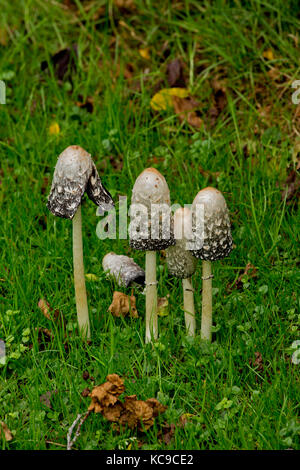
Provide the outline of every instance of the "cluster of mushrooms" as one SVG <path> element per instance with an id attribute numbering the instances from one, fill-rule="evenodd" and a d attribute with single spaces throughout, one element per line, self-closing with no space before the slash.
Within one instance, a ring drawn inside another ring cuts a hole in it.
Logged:
<path id="1" fill-rule="evenodd" d="M 232 249 L 232 241 L 228 209 L 222 193 L 214 188 L 208 187 L 198 192 L 190 209 L 186 207 L 177 209 L 173 216 L 170 210 L 168 223 L 160 216 L 147 219 L 147 235 L 142 231 L 134 231 L 129 228 L 130 245 L 133 249 L 145 251 L 145 271 L 127 256 L 109 253 L 103 257 L 103 269 L 115 278 L 119 285 L 128 286 L 133 283 L 146 284 L 146 324 L 145 343 L 158 339 L 157 291 L 156 268 L 156 251 L 165 250 L 168 269 L 171 275 L 182 279 L 185 322 L 188 335 L 194 336 L 196 331 L 194 296 L 192 277 L 196 270 L 198 258 L 202 260 L 202 303 L 201 338 L 211 342 L 212 322 L 212 276 L 211 262 L 228 256 Z M 59 156 L 55 169 L 47 206 L 53 215 L 73 220 L 73 248 L 74 282 L 77 313 L 80 332 L 86 339 L 90 339 L 90 327 L 84 273 L 81 218 L 81 202 L 84 192 L 99 207 L 107 211 L 114 207 L 112 197 L 103 185 L 90 155 L 79 146 L 70 146 Z M 132 191 L 131 207 L 144 208 L 147 214 L 153 214 L 154 208 L 160 205 L 171 207 L 170 192 L 165 178 L 154 168 L 147 168 L 138 176 Z M 196 208 L 199 204 L 203 207 L 202 231 L 197 244 L 197 231 L 195 231 L 195 222 Z M 156 232 L 151 225 L 151 220 L 159 220 Z M 196 243 L 190 245 L 190 240 L 196 233 Z M 130 209 L 131 221 L 133 215 Z"/>

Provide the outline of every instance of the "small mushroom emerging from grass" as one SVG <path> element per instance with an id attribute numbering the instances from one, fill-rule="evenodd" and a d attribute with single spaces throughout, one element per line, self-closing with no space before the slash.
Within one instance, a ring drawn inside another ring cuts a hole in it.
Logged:
<path id="1" fill-rule="evenodd" d="M 193 336 L 195 335 L 196 327 L 193 289 L 191 276 L 194 274 L 197 266 L 197 260 L 187 248 L 187 242 L 191 237 L 192 228 L 191 217 L 191 211 L 187 208 L 178 208 L 174 215 L 174 234 L 176 241 L 176 246 L 170 246 L 166 251 L 166 258 L 169 272 L 176 277 L 182 279 L 184 302 L 185 322 L 188 335 Z"/>
<path id="2" fill-rule="evenodd" d="M 111 275 L 115 279 L 119 286 L 123 286 L 127 287 L 134 283 L 139 284 L 144 284 L 145 278 L 145 271 L 139 266 L 135 263 L 133 259 L 127 256 L 123 255 L 118 255 L 114 252 L 110 252 L 103 257 L 102 264 L 104 271 Z"/>
<path id="3" fill-rule="evenodd" d="M 201 332 L 201 337 L 211 342 L 212 316 L 212 278 L 211 261 L 219 260 L 227 256 L 231 252 L 233 243 L 231 234 L 229 214 L 226 202 L 221 192 L 214 188 L 208 187 L 198 192 L 194 200 L 192 206 L 192 211 L 193 217 L 196 213 L 197 205 L 202 205 L 204 209 L 204 233 L 203 239 L 199 240 L 203 246 L 191 251 L 196 258 L 203 260 L 202 273 L 202 309 Z"/>
<path id="4" fill-rule="evenodd" d="M 66 148 L 59 156 L 55 169 L 50 193 L 48 198 L 47 207 L 54 215 L 73 220 L 73 253 L 74 281 L 77 313 L 79 328 L 82 335 L 88 339 L 90 338 L 90 327 L 84 273 L 82 238 L 81 203 L 85 191 L 89 198 L 97 205 L 107 210 L 113 206 L 113 201 L 110 194 L 103 186 L 95 166 L 89 153 L 79 146 L 74 145 Z"/>
<path id="5" fill-rule="evenodd" d="M 138 177 L 133 187 L 130 212 L 131 221 L 130 228 L 130 246 L 135 249 L 146 251 L 146 257 L 145 267 L 146 277 L 146 333 L 145 342 L 149 343 L 152 339 L 156 340 L 158 336 L 157 311 L 156 251 L 165 249 L 169 246 L 175 243 L 172 231 L 171 222 L 170 199 L 169 189 L 166 181 L 159 171 L 153 168 L 146 168 Z M 137 213 L 140 213 L 142 224 L 136 227 Z M 132 228 L 136 228 L 135 233 Z"/>

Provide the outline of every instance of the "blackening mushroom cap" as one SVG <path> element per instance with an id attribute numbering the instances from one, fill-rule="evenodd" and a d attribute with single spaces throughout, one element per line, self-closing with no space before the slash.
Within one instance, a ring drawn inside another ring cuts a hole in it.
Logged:
<path id="1" fill-rule="evenodd" d="M 170 206 L 170 192 L 166 181 L 162 174 L 157 170 L 153 168 L 147 168 L 139 175 L 133 187 L 130 213 L 132 221 L 133 206 L 137 207 L 141 204 L 147 211 L 147 234 L 143 233 L 133 235 L 130 229 L 130 246 L 135 249 L 142 250 L 156 251 L 164 249 L 175 243 L 174 239 L 171 213 Z M 151 221 L 155 220 L 158 222 L 156 226 L 158 230 L 152 235 L 151 231 L 155 227 L 151 226 Z M 160 206 L 164 214 L 164 217 L 157 207 Z"/>
<path id="2" fill-rule="evenodd" d="M 170 246 L 166 251 L 166 258 L 169 272 L 174 276 L 178 278 L 185 279 L 191 277 L 195 272 L 197 265 L 197 260 L 187 248 L 187 242 L 191 239 L 192 231 L 192 226 L 191 211 L 187 208 L 178 208 L 174 215 L 174 234 L 176 241 L 175 246 Z"/>
<path id="3" fill-rule="evenodd" d="M 194 200 L 192 206 L 192 213 L 194 217 L 197 204 L 204 206 L 204 234 L 202 247 L 200 249 L 192 250 L 193 255 L 199 259 L 212 261 L 224 258 L 231 252 L 233 244 L 230 226 L 229 214 L 226 202 L 221 192 L 214 188 L 208 187 L 198 192 Z"/>
<path id="4" fill-rule="evenodd" d="M 72 219 L 76 212 L 84 194 L 86 192 L 89 198 L 97 205 L 107 210 L 113 206 L 113 201 L 110 194 L 103 186 L 94 163 L 89 153 L 79 146 L 74 145 L 66 148 L 59 156 L 55 169 L 50 193 L 48 198 L 47 207 L 54 215 L 65 218 Z"/>
<path id="5" fill-rule="evenodd" d="M 110 252 L 103 257 L 102 264 L 104 271 L 113 276 L 119 285 L 127 287 L 132 283 L 144 284 L 145 278 L 145 273 L 143 269 L 135 263 L 133 259 L 127 256 L 123 255 L 118 255 L 113 252 Z"/>

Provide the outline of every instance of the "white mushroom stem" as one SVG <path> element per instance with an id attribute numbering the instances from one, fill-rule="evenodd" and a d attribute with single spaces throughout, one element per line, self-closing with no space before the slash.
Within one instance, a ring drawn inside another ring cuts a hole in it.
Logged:
<path id="1" fill-rule="evenodd" d="M 85 282 L 84 271 L 83 254 L 82 231 L 81 204 L 80 204 L 73 219 L 73 256 L 74 278 L 75 293 L 77 313 L 79 329 L 83 337 L 90 340 L 90 327 L 88 309 L 86 289 Z"/>
<path id="2" fill-rule="evenodd" d="M 201 338 L 206 340 L 211 341 L 211 337 L 212 333 L 211 334 L 212 324 L 212 278 L 211 261 L 207 261 L 203 260 L 202 265 L 202 310 L 201 333 Z"/>
<path id="3" fill-rule="evenodd" d="M 157 339 L 158 335 L 157 308 L 157 296 L 156 273 L 156 251 L 146 251 L 145 270 L 146 292 L 146 333 L 145 342 L 148 343 L 152 341 Z"/>
<path id="4" fill-rule="evenodd" d="M 191 278 L 187 278 L 182 280 L 183 290 L 184 303 L 185 321 L 188 336 L 195 336 L 196 324 L 195 319 L 194 296 L 192 282 Z"/>

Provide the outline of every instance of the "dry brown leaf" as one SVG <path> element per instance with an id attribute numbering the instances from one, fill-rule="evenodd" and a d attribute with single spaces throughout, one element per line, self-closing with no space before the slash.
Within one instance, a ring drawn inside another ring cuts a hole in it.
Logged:
<path id="1" fill-rule="evenodd" d="M 92 391 L 89 395 L 92 399 L 92 402 L 87 410 L 102 414 L 108 421 L 116 423 L 123 428 L 127 426 L 131 429 L 137 428 L 142 431 L 148 430 L 153 424 L 155 418 L 166 410 L 166 407 L 153 398 L 144 401 L 138 400 L 136 395 L 126 396 L 123 403 L 118 399 L 119 395 L 125 391 L 124 382 L 117 374 L 112 374 L 107 377 L 107 382 L 99 386 L 94 387 Z"/>
<path id="2" fill-rule="evenodd" d="M 225 82 L 216 78 L 212 80 L 213 99 L 214 103 L 212 107 L 210 108 L 209 112 L 211 123 L 213 126 L 220 114 L 227 104 L 227 99 Z"/>
<path id="3" fill-rule="evenodd" d="M 285 182 L 285 188 L 281 193 L 281 197 L 283 201 L 286 197 L 287 202 L 292 202 L 293 200 L 297 201 L 300 197 L 300 176 L 298 172 L 298 168 L 300 163 L 298 163 L 297 170 L 293 170 L 289 173 Z"/>
<path id="4" fill-rule="evenodd" d="M 8 442 L 12 440 L 13 440 L 13 436 L 11 432 L 5 422 L 1 421 L 0 422 L 0 436 L 3 432 L 5 440 Z"/>
<path id="5" fill-rule="evenodd" d="M 90 411 L 101 412 L 107 407 L 115 404 L 118 400 L 118 396 L 123 393 L 125 389 L 124 385 L 124 381 L 116 374 L 111 374 L 106 377 L 107 382 L 106 382 L 101 385 L 94 387 L 90 395 L 92 399 L 92 403 L 88 409 Z"/>
<path id="6" fill-rule="evenodd" d="M 173 104 L 175 113 L 177 114 L 181 122 L 186 121 L 192 126 L 198 128 L 202 127 L 203 123 L 202 119 L 197 115 L 195 109 L 200 105 L 193 97 L 181 98 L 177 96 L 172 96 Z"/>
<path id="7" fill-rule="evenodd" d="M 120 425 L 125 426 L 127 425 L 131 430 L 137 427 L 141 430 L 148 430 L 152 426 L 154 422 L 153 411 L 152 407 L 145 402 L 137 399 L 137 395 L 135 395 L 125 397 L 125 401 L 124 405 L 125 411 L 120 418 Z"/>
<path id="8" fill-rule="evenodd" d="M 255 354 L 255 359 L 251 359 L 249 360 L 249 364 L 254 367 L 257 371 L 262 372 L 264 371 L 263 361 L 262 354 L 258 351 L 256 351 Z"/>
<path id="9" fill-rule="evenodd" d="M 181 60 L 177 58 L 176 58 L 169 63 L 167 67 L 167 77 L 168 83 L 170 87 L 174 87 L 185 88 L 186 85 L 183 72 L 183 65 Z"/>
<path id="10" fill-rule="evenodd" d="M 108 421 L 113 422 L 118 422 L 123 411 L 123 404 L 119 401 L 117 401 L 114 405 L 103 409 L 102 414 Z"/>
<path id="11" fill-rule="evenodd" d="M 136 9 L 135 1 L 133 0 L 114 0 L 114 2 L 115 6 L 121 10 L 127 10 L 128 12 L 135 11 Z"/>
<path id="12" fill-rule="evenodd" d="M 164 444 L 169 445 L 171 442 L 174 436 L 176 427 L 174 423 L 169 424 L 167 423 L 163 426 L 162 431 L 161 435 L 160 433 L 160 438 L 161 436 L 164 443 Z"/>
<path id="13" fill-rule="evenodd" d="M 167 407 L 161 404 L 158 400 L 154 398 L 151 398 L 146 400 L 146 403 L 152 408 L 153 412 L 153 416 L 156 417 L 160 414 L 162 414 L 167 408 Z"/>
<path id="14" fill-rule="evenodd" d="M 59 309 L 53 309 L 48 302 L 44 299 L 40 299 L 38 303 L 38 306 L 42 312 L 45 317 L 49 320 L 54 321 L 58 321 L 60 325 L 64 325 L 65 327 L 65 320 L 63 316 L 60 312 Z"/>
<path id="15" fill-rule="evenodd" d="M 134 318 L 138 318 L 138 313 L 136 307 L 136 299 L 133 294 L 133 290 L 130 297 L 122 292 L 115 291 L 113 294 L 113 299 L 111 304 L 108 309 L 112 314 L 112 315 L 117 317 L 129 315 Z"/>
<path id="16" fill-rule="evenodd" d="M 51 320 L 51 317 L 49 312 L 50 306 L 48 302 L 44 299 L 40 299 L 38 303 L 38 307 L 39 307 L 43 314 L 47 319 Z"/>

